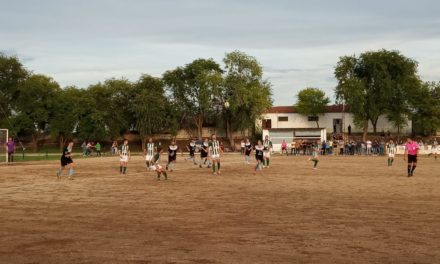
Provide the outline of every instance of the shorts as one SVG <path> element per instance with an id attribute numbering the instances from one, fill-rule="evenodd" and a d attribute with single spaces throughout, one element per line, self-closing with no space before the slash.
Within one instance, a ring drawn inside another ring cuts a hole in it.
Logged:
<path id="1" fill-rule="evenodd" d="M 174 156 L 168 156 L 168 162 L 171 162 L 176 161 L 176 155 L 172 155 Z"/>
<path id="2" fill-rule="evenodd" d="M 63 167 L 68 165 L 69 164 L 73 163 L 73 161 L 71 157 L 67 157 L 63 156 L 61 158 L 61 166 L 63 166 Z"/>
<path id="3" fill-rule="evenodd" d="M 120 162 L 128 162 L 128 155 L 121 155 L 120 158 Z"/>
<path id="4" fill-rule="evenodd" d="M 417 163 L 417 155 L 409 155 L 408 153 L 408 163 Z"/>
<path id="5" fill-rule="evenodd" d="M 256 160 L 259 161 L 263 162 L 264 160 L 263 156 L 256 156 Z"/>
<path id="6" fill-rule="evenodd" d="M 246 156 L 250 156 L 251 152 L 252 151 L 246 151 L 245 154 Z"/>
<path id="7" fill-rule="evenodd" d="M 211 159 L 220 159 L 220 155 L 218 154 L 214 154 L 216 155 L 211 155 Z"/>
<path id="8" fill-rule="evenodd" d="M 263 154 L 264 157 L 266 158 L 270 158 L 271 154 L 270 151 L 265 151 Z"/>
<path id="9" fill-rule="evenodd" d="M 390 158 L 394 158 L 395 156 L 395 154 L 393 153 L 389 153 L 388 156 Z"/>
<path id="10" fill-rule="evenodd" d="M 153 155 L 146 155 L 146 159 L 145 157 L 146 161 L 152 161 L 154 157 Z"/>

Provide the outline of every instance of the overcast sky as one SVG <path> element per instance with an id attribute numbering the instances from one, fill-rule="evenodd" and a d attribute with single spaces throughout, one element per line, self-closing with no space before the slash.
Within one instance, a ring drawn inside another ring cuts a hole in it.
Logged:
<path id="1" fill-rule="evenodd" d="M 264 68 L 265 77 L 273 84 L 274 105 L 292 105 L 295 101 L 297 92 L 304 87 L 317 87 L 322 89 L 333 99 L 333 88 L 336 82 L 333 76 L 333 71 L 339 57 L 382 48 L 399 50 L 405 55 L 419 61 L 419 73 L 424 80 L 440 80 L 440 0 L 371 0 L 367 1 L 343 0 L 281 0 L 277 1 L 237 0 L 210 1 L 204 0 L 144 0 L 0 0 L 0 51 L 9 55 L 17 55 L 28 69 L 51 76 L 63 86 L 74 85 L 82 87 L 113 77 L 125 77 L 134 81 L 144 72 L 159 77 L 164 71 L 188 63 L 197 58 L 213 58 L 220 63 L 226 52 L 241 50 L 257 58 Z"/>

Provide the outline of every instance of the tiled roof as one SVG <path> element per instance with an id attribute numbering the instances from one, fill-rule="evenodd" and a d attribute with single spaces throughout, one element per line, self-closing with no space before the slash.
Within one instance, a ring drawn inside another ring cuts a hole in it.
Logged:
<path id="1" fill-rule="evenodd" d="M 265 113 L 297 113 L 297 112 L 294 106 L 275 106 L 271 108 Z M 342 113 L 344 108 L 344 112 L 348 112 L 348 108 L 345 104 L 345 107 L 341 104 L 337 105 L 330 105 L 326 106 L 326 108 L 325 112 L 328 113 Z"/>

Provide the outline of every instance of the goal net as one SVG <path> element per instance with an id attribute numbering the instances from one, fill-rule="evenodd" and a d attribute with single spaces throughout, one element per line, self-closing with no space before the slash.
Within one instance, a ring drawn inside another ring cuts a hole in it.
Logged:
<path id="1" fill-rule="evenodd" d="M 0 164 L 3 164 L 8 162 L 7 151 L 7 144 L 6 146 L 8 139 L 8 129 L 0 129 Z"/>

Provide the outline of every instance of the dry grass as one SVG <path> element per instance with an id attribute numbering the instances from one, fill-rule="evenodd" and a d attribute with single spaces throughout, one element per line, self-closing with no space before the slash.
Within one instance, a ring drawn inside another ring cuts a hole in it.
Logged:
<path id="1" fill-rule="evenodd" d="M 77 159 L 77 173 L 74 181 L 64 178 L 58 181 L 54 174 L 59 162 L 36 162 L 0 167 L 0 263 L 440 263 L 440 161 L 421 157 L 414 178 L 406 178 L 406 165 L 401 157 L 397 158 L 394 167 L 388 168 L 384 157 L 323 157 L 318 170 L 314 171 L 305 157 L 274 157 L 270 169 L 253 176 L 252 166 L 242 163 L 242 156 L 227 155 L 222 163 L 223 173 L 219 176 L 212 176 L 209 169 L 198 169 L 179 156 L 176 168 L 169 181 L 155 181 L 155 173 L 147 173 L 139 156 L 130 161 L 128 176 L 118 175 L 118 158 Z"/>

